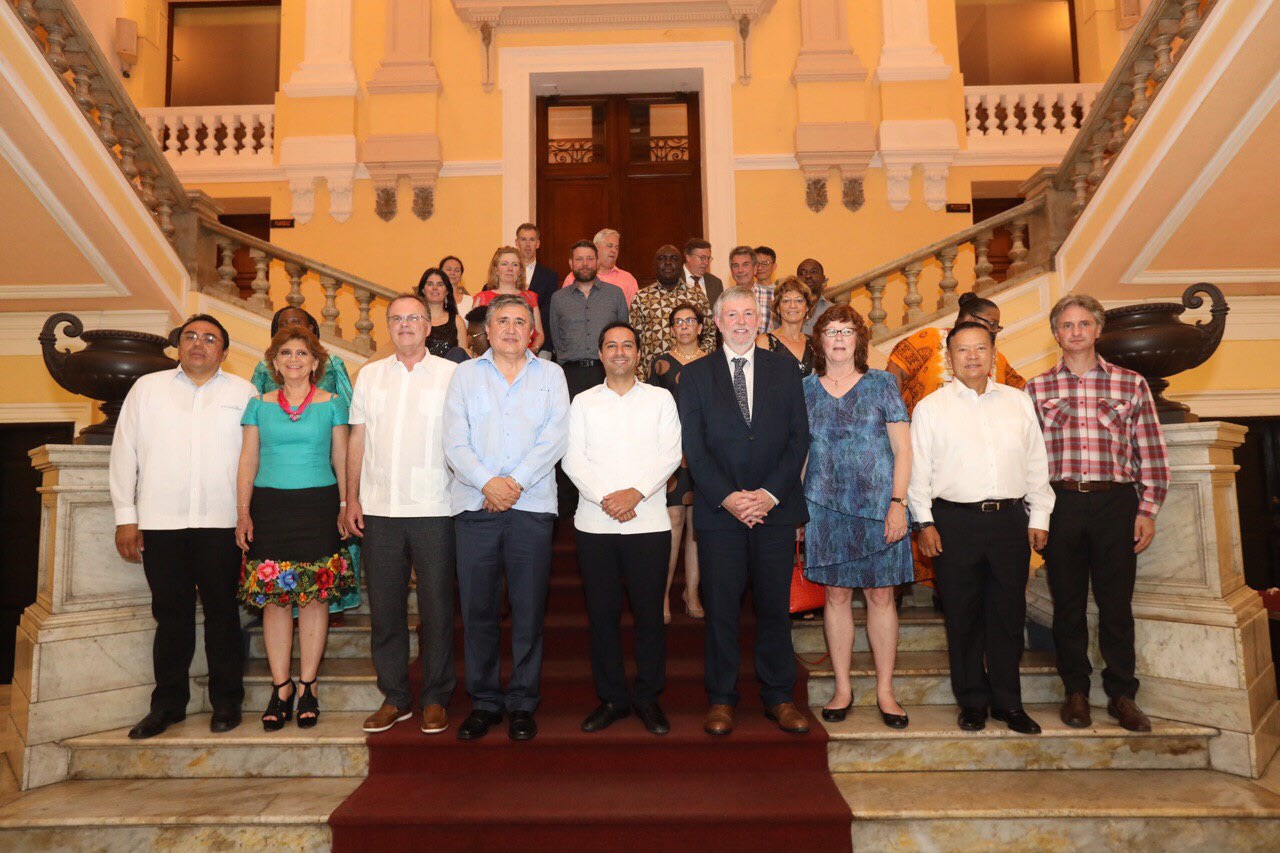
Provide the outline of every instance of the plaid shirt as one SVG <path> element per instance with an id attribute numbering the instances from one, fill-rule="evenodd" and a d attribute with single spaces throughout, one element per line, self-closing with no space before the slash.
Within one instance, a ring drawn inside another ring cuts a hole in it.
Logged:
<path id="1" fill-rule="evenodd" d="M 1154 518 L 1167 494 L 1170 475 L 1167 451 L 1149 388 L 1140 374 L 1108 363 L 1098 356 L 1098 365 L 1082 376 L 1076 376 L 1062 363 L 1027 383 L 1026 390 L 1032 397 L 1046 439 L 1051 480 L 1136 482 L 1140 497 L 1139 514 Z"/>
<path id="2" fill-rule="evenodd" d="M 774 297 L 774 285 L 761 285 L 757 283 L 752 285 L 756 300 L 758 312 L 758 334 L 766 334 L 772 330 L 772 309 Z"/>

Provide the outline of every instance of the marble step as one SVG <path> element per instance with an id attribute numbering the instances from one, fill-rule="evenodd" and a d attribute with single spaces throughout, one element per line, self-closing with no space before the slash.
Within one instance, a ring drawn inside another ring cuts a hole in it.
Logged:
<path id="1" fill-rule="evenodd" d="M 1218 734 L 1217 729 L 1156 719 L 1151 733 L 1141 734 L 1124 731 L 1100 709 L 1095 709 L 1093 727 L 1075 730 L 1060 722 L 1057 704 L 1027 706 L 1026 710 L 1044 728 L 1040 736 L 1025 736 L 1012 732 L 1003 724 L 991 720 L 982 732 L 962 732 L 957 728 L 955 706 L 927 705 L 904 707 L 912 721 L 905 731 L 886 728 L 875 708 L 857 708 L 841 723 L 823 723 L 829 735 L 828 760 L 832 773 L 991 770 L 1196 769 L 1209 768 L 1209 740 Z"/>
<path id="2" fill-rule="evenodd" d="M 129 740 L 126 728 L 70 739 L 61 744 L 70 750 L 70 777 L 76 779 L 176 778 L 365 777 L 369 761 L 365 735 L 360 728 L 365 712 L 324 712 L 315 727 L 301 730 L 292 721 L 278 732 L 264 732 L 256 712 L 247 715 L 239 728 L 223 734 L 209 733 L 209 714 L 194 715 L 157 736 L 146 740 Z"/>
<path id="3" fill-rule="evenodd" d="M 329 851 L 332 839 L 327 817 L 362 782 L 358 779 L 263 778 L 259 779 L 164 779 L 68 781 L 11 795 L 0 807 L 0 850 L 91 850 L 100 853 L 133 853 L 140 850 L 252 850 Z"/>
<path id="4" fill-rule="evenodd" d="M 898 653 L 894 679 L 895 695 L 899 702 L 906 705 L 954 705 L 947 651 L 931 651 L 903 652 Z M 1022 696 L 1024 704 L 1044 704 L 1062 701 L 1062 689 L 1051 652 L 1025 651 L 1021 667 Z M 851 671 L 855 706 L 875 706 L 875 672 L 871 654 L 867 652 L 854 652 Z M 834 691 L 834 675 L 828 659 L 809 667 L 808 688 L 810 705 L 820 706 L 828 702 Z"/>
<path id="5" fill-rule="evenodd" d="M 930 607 L 904 606 L 899 612 L 898 648 L 899 652 L 926 651 L 946 651 L 947 645 L 942 614 Z M 810 620 L 793 620 L 793 641 L 796 653 L 808 656 L 826 654 L 827 648 L 823 628 L 823 621 L 820 617 Z M 870 652 L 864 611 L 856 611 L 854 652 Z"/>
<path id="6" fill-rule="evenodd" d="M 330 627 L 325 652 L 325 659 L 352 658 L 370 658 L 370 615 L 353 612 L 345 614 L 345 625 L 338 627 Z M 261 624 L 245 629 L 249 639 L 249 658 L 254 659 L 267 659 Z M 409 649 L 410 659 L 417 658 L 419 646 L 418 628 L 420 621 L 415 613 L 409 616 Z M 296 660 L 300 658 L 300 646 L 295 635 L 292 658 Z"/>
<path id="7" fill-rule="evenodd" d="M 854 850 L 1170 850 L 1275 850 L 1280 836 L 1280 796 L 1250 780 L 1209 770 L 1110 770 L 1016 771 L 887 773 L 835 773 L 834 780 L 853 812 L 852 841 Z"/>

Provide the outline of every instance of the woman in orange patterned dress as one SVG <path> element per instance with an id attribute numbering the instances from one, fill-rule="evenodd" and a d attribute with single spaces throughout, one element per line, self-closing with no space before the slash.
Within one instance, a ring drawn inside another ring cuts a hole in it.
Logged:
<path id="1" fill-rule="evenodd" d="M 922 399 L 945 385 L 953 378 L 942 328 L 925 327 L 897 343 L 889 356 L 887 370 L 898 378 L 901 393 L 909 415 Z M 960 295 L 956 323 L 972 321 L 986 325 L 997 335 L 1002 329 L 999 305 L 970 292 Z M 997 352 L 991 375 L 993 381 L 1020 389 L 1026 385 L 1026 380 L 1017 373 L 1002 353 Z M 913 551 L 915 562 L 915 582 L 931 582 L 934 577 L 932 561 L 920 553 L 913 537 Z"/>

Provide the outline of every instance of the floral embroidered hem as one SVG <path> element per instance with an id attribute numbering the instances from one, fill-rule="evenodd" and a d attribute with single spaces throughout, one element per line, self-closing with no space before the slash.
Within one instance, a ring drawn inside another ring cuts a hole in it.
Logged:
<path id="1" fill-rule="evenodd" d="M 263 560 L 246 560 L 241 571 L 239 598 L 249 607 L 262 608 L 269 604 L 281 606 L 303 606 L 314 601 L 329 602 L 355 591 L 358 581 L 351 562 L 349 551 L 344 549 L 328 558 L 310 562 Z"/>

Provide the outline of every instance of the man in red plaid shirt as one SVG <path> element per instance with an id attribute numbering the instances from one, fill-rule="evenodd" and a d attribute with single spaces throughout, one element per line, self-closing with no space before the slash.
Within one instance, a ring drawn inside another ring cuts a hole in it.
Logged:
<path id="1" fill-rule="evenodd" d="M 1139 684 L 1135 674 L 1135 631 L 1131 605 L 1138 557 L 1154 537 L 1156 515 L 1168 491 L 1169 469 L 1166 448 L 1149 387 L 1138 373 L 1107 363 L 1094 348 L 1104 324 L 1102 304 L 1088 295 L 1070 294 L 1056 304 L 1050 314 L 1051 331 L 1062 350 L 1062 362 L 1026 385 L 1039 416 L 1047 446 L 1050 477 L 1057 498 L 1044 553 L 1054 605 L 1053 629 L 1058 670 L 1068 696 L 1059 713 L 1065 724 L 1081 729 L 1092 725 L 1089 702 L 1090 674 L 1086 612 L 1090 583 L 1099 613 L 1099 646 L 1104 661 L 1103 686 L 1109 699 L 1108 713 L 1130 731 L 1150 731 L 1150 721 L 1134 702 Z"/>

